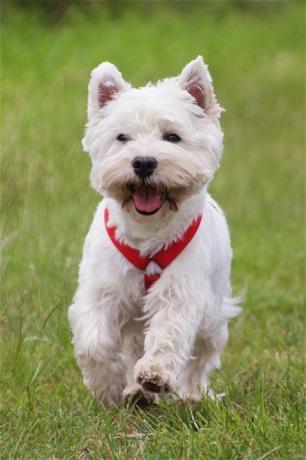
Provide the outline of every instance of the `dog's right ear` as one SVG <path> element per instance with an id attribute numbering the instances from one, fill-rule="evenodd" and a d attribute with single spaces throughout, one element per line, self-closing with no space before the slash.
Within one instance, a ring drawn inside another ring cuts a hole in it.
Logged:
<path id="1" fill-rule="evenodd" d="M 105 104 L 113 99 L 118 92 L 126 90 L 130 88 L 130 84 L 124 81 L 120 72 L 115 65 L 108 62 L 103 62 L 92 71 L 88 89 L 88 119 L 95 115 Z"/>

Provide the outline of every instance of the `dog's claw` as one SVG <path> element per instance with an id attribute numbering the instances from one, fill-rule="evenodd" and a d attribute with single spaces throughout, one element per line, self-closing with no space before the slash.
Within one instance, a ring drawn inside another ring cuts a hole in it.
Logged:
<path id="1" fill-rule="evenodd" d="M 143 408 L 147 407 L 157 402 L 157 395 L 153 393 L 146 390 L 140 386 L 137 390 L 134 390 L 129 393 L 124 394 L 125 403 L 126 402 L 128 406 Z"/>
<path id="2" fill-rule="evenodd" d="M 149 406 L 155 402 L 155 400 L 154 395 L 148 394 L 150 393 L 145 393 L 140 390 L 139 391 L 130 397 L 129 401 L 129 405 L 132 406 L 136 406 L 142 408 L 148 407 Z"/>
<path id="3" fill-rule="evenodd" d="M 169 392 L 170 390 L 169 384 L 167 382 L 163 382 L 162 378 L 157 374 L 154 374 L 150 376 L 144 376 L 140 375 L 137 380 L 140 385 L 146 390 L 154 393 Z"/>
<path id="4" fill-rule="evenodd" d="M 162 388 L 155 383 L 148 381 L 144 381 L 143 383 L 142 381 L 142 386 L 149 391 L 151 391 L 155 393 L 160 393 Z"/>

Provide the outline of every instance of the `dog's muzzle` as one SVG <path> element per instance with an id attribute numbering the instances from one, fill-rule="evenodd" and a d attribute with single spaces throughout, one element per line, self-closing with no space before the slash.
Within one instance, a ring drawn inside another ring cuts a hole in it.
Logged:
<path id="1" fill-rule="evenodd" d="M 132 198 L 136 209 L 138 213 L 145 215 L 149 215 L 153 214 L 158 211 L 164 202 L 164 195 L 159 191 L 151 187 L 146 185 L 146 179 L 150 177 L 156 169 L 157 165 L 157 161 L 154 157 L 148 156 L 136 156 L 131 163 L 135 174 L 142 182 L 137 188 L 133 189 L 133 193 Z"/>

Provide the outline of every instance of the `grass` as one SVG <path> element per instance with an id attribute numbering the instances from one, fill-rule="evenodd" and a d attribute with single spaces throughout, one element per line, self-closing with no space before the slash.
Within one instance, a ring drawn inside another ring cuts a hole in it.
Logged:
<path id="1" fill-rule="evenodd" d="M 99 458 L 122 459 L 303 459 L 303 355 L 301 351 L 303 331 L 304 253 L 302 239 L 305 226 L 303 192 L 305 180 L 302 159 L 305 115 L 303 102 L 304 38 L 303 3 L 284 2 L 267 9 L 206 8 L 204 4 L 184 14 L 165 8 L 156 9 L 150 16 L 127 8 L 121 18 L 111 17 L 101 10 L 86 16 L 75 11 L 68 20 L 55 25 L 48 25 L 33 15 L 11 9 L 2 28 L 2 183 L 1 384 L 1 459 L 92 459 Z M 90 164 L 80 145 L 85 117 L 87 83 L 90 70 L 103 59 L 117 63 L 126 78 L 136 84 L 175 74 L 197 54 L 203 54 L 210 65 L 219 99 L 228 112 L 224 115 L 225 145 L 224 160 L 212 186 L 212 193 L 225 210 L 230 224 L 234 250 L 233 282 L 235 291 L 247 290 L 243 314 L 231 324 L 231 337 L 223 357 L 223 368 L 212 376 L 214 388 L 227 393 L 225 399 L 215 404 L 204 399 L 198 407 L 170 405 L 143 411 L 131 411 L 123 407 L 107 410 L 99 406 L 83 386 L 73 355 L 66 313 L 74 291 L 83 240 L 99 198 L 88 186 Z"/>

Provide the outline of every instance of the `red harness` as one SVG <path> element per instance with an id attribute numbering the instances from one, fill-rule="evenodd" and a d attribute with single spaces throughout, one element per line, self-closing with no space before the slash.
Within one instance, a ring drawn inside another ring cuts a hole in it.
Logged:
<path id="1" fill-rule="evenodd" d="M 163 248 L 152 256 L 142 256 L 138 250 L 119 241 L 116 237 L 116 227 L 112 227 L 108 226 L 109 217 L 109 213 L 108 209 L 105 209 L 104 216 L 105 227 L 112 242 L 125 258 L 133 265 L 140 270 L 144 272 L 149 264 L 152 261 L 158 265 L 161 269 L 165 269 L 184 249 L 192 239 L 198 229 L 203 215 L 200 215 L 194 219 L 190 226 L 186 229 L 181 238 L 174 241 L 167 247 Z M 144 273 L 144 282 L 146 290 L 150 288 L 154 282 L 160 278 L 160 274 L 148 274 Z"/>

